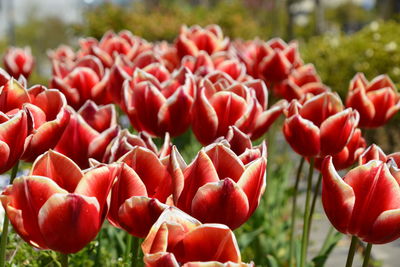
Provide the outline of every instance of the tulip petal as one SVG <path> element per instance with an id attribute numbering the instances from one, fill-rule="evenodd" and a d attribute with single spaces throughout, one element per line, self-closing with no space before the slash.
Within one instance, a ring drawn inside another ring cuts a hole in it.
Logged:
<path id="1" fill-rule="evenodd" d="M 283 128 L 283 132 L 286 139 L 292 148 L 296 152 L 303 156 L 315 156 L 319 154 L 320 148 L 320 131 L 318 127 L 314 125 L 311 121 L 304 119 L 299 115 L 295 115 L 287 119 L 286 118 Z"/>
<path id="2" fill-rule="evenodd" d="M 145 238 L 147 235 L 151 227 L 157 220 L 161 214 L 168 206 L 160 202 L 156 199 L 148 198 L 144 196 L 133 196 L 125 201 L 121 206 L 118 213 L 119 223 L 121 227 L 132 235 L 141 238 Z"/>
<path id="3" fill-rule="evenodd" d="M 46 243 L 50 249 L 66 254 L 78 252 L 92 240 L 95 238 L 101 226 L 99 218 L 100 212 L 99 204 L 95 198 L 83 196 L 75 194 L 55 194 L 49 198 L 40 210 L 38 216 L 38 222 L 40 230 L 44 238 Z"/>
<path id="4" fill-rule="evenodd" d="M 208 183 L 200 187 L 193 198 L 191 210 L 191 214 L 196 218 L 203 222 L 222 223 L 227 225 L 234 230 L 247 220 L 249 212 L 249 203 L 246 195 L 240 187 L 230 178 L 227 178 L 218 182 Z"/>
<path id="5" fill-rule="evenodd" d="M 194 160 L 184 171 L 185 183 L 182 191 L 177 202 L 177 207 L 185 211 L 190 212 L 192 205 L 192 200 L 197 191 L 199 187 L 211 182 L 215 182 L 220 181 L 216 170 L 211 160 L 202 149 Z"/>
<path id="6" fill-rule="evenodd" d="M 246 195 L 248 200 L 249 206 L 249 215 L 251 215 L 255 210 L 257 208 L 261 198 L 265 190 L 266 184 L 266 167 L 267 163 L 265 158 L 262 157 L 254 161 L 249 164 L 237 183 L 237 184 L 243 191 Z"/>
<path id="7" fill-rule="evenodd" d="M 209 144 L 213 142 L 217 136 L 218 122 L 218 117 L 216 112 L 206 97 L 204 88 L 201 88 L 200 91 L 195 99 L 193 106 L 193 114 L 192 129 L 197 139 L 201 144 L 205 145 Z"/>
<path id="8" fill-rule="evenodd" d="M 282 113 L 284 109 L 285 109 L 287 105 L 287 101 L 283 100 L 281 100 L 276 103 L 267 110 L 261 113 L 256 119 L 255 123 L 254 128 L 251 133 L 251 140 L 255 140 L 259 138 L 267 132 L 271 126 Z"/>
<path id="9" fill-rule="evenodd" d="M 147 254 L 144 256 L 144 260 L 145 266 L 152 267 L 178 267 L 180 266 L 176 260 L 175 256 L 171 253 L 167 252 L 159 252 L 157 253 L 151 254 Z"/>
<path id="10" fill-rule="evenodd" d="M 135 147 L 135 148 L 123 156 L 119 161 L 125 163 L 132 168 L 139 176 L 145 185 L 146 185 L 148 196 L 152 198 L 158 198 L 161 202 L 165 202 L 166 198 L 172 193 L 172 181 L 171 177 L 168 172 L 166 166 L 164 166 L 154 153 L 148 149 L 140 147 Z"/>
<path id="11" fill-rule="evenodd" d="M 368 237 L 364 238 L 364 241 L 375 244 L 382 244 L 392 242 L 400 237 L 400 230 L 399 226 L 400 222 L 400 209 L 396 209 L 392 210 L 387 210 L 380 214 L 374 223 L 370 233 Z"/>
<path id="12" fill-rule="evenodd" d="M 51 196 L 57 193 L 66 193 L 68 192 L 62 189 L 53 181 L 48 178 L 37 176 L 26 176 L 24 177 L 16 178 L 12 186 L 8 187 L 3 194 L 1 198 L 6 211 L 11 213 L 9 217 L 15 229 L 25 241 L 33 246 L 41 248 L 47 248 L 48 246 L 43 235 L 39 229 L 37 218 L 40 209 Z"/>
<path id="13" fill-rule="evenodd" d="M 237 262 L 241 262 L 240 252 L 232 231 L 227 226 L 219 224 L 205 224 L 197 227 L 188 233 L 175 249 L 174 254 L 178 262 L 203 261 L 207 261 L 214 260 L 220 262 L 225 262 L 230 261 Z"/>
<path id="14" fill-rule="evenodd" d="M 31 170 L 30 175 L 36 175 L 41 176 L 48 177 L 58 184 L 62 188 L 70 192 L 74 192 L 76 187 L 83 176 L 83 174 L 78 166 L 71 160 L 67 157 L 55 151 L 50 150 L 44 154 L 37 158 L 33 165 Z"/>
<path id="15" fill-rule="evenodd" d="M 322 186 L 322 201 L 325 212 L 328 218 L 337 230 L 343 233 L 348 233 L 348 225 L 349 225 L 353 210 L 355 201 L 355 194 L 352 188 L 339 176 L 334 167 L 332 161 L 332 157 L 327 157 L 324 161 L 322 167 L 322 173 L 323 177 Z"/>
<path id="16" fill-rule="evenodd" d="M 232 179 L 237 182 L 245 170 L 242 162 L 234 152 L 224 145 L 220 144 L 211 145 L 211 148 L 206 149 L 207 154 L 211 160 L 217 172 L 219 179 L 221 180 L 228 177 Z M 229 166 L 229 168 L 226 167 Z"/>

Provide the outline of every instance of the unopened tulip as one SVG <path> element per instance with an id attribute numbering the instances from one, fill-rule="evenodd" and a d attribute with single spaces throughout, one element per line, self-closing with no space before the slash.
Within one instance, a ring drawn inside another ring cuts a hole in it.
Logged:
<path id="1" fill-rule="evenodd" d="M 174 195 L 175 205 L 179 208 L 203 222 L 212 223 L 222 223 L 228 225 L 231 229 L 235 229 L 248 220 L 255 210 L 265 189 L 266 183 L 265 179 L 266 159 L 266 149 L 264 148 L 261 156 L 246 165 L 240 159 L 234 152 L 224 145 L 220 144 L 213 144 L 199 152 L 197 156 L 191 164 L 187 166 L 178 156 L 178 152 L 173 149 L 170 158 L 171 169 L 173 174 L 174 188 Z"/>
<path id="2" fill-rule="evenodd" d="M 29 47 L 21 48 L 12 47 L 8 49 L 3 58 L 3 61 L 6 71 L 17 80 L 22 74 L 26 79 L 28 79 L 33 69 L 34 65 L 34 59 L 31 53 L 31 49 Z"/>
<path id="3" fill-rule="evenodd" d="M 357 110 L 360 115 L 360 127 L 365 128 L 376 128 L 382 126 L 400 110 L 400 97 L 395 86 L 391 80 L 387 75 L 382 75 L 378 76 L 369 82 L 362 73 L 357 73 L 350 83 L 349 92 L 346 101 L 346 106 Z"/>
<path id="4" fill-rule="evenodd" d="M 95 238 L 101 227 L 107 211 L 107 196 L 111 188 L 115 175 L 115 169 L 112 165 L 95 168 L 90 170 L 84 174 L 75 163 L 66 157 L 50 150 L 36 160 L 29 175 L 15 179 L 12 185 L 6 188 L 0 197 L 4 208 L 16 232 L 27 242 L 32 246 L 41 249 L 51 249 L 66 254 L 77 252 Z"/>
<path id="5" fill-rule="evenodd" d="M 323 179 L 322 194 L 322 201 L 325 212 L 327 216 L 335 228 L 342 233 L 356 236 L 366 242 L 374 244 L 382 244 L 390 242 L 400 237 L 400 189 L 398 175 L 399 169 L 395 170 L 384 162 L 377 160 L 370 161 L 349 171 L 342 179 L 334 168 L 331 157 L 327 157 L 324 161 L 322 168 Z"/>
<path id="6" fill-rule="evenodd" d="M 254 263 L 246 264 L 241 262 L 241 255 L 234 234 L 226 225 L 220 224 L 202 224 L 197 220 L 175 208 L 167 208 L 161 215 L 152 227 L 150 232 L 142 244 L 145 266 L 150 267 L 159 267 L 163 266 L 178 267 L 183 266 L 188 267 L 207 266 L 230 267 L 237 267 L 254 266 Z"/>
<path id="7" fill-rule="evenodd" d="M 359 117 L 358 112 L 350 108 L 343 110 L 343 106 L 339 97 L 335 94 L 328 92 L 316 96 L 309 99 L 302 105 L 297 100 L 293 100 L 286 111 L 286 119 L 284 123 L 283 132 L 286 139 L 295 152 L 303 156 L 310 157 L 332 155 L 339 153 L 349 142 L 358 124 Z"/>

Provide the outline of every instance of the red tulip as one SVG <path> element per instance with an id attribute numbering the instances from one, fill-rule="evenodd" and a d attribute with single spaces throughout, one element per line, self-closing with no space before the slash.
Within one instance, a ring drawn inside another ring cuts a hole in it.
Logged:
<path id="1" fill-rule="evenodd" d="M 226 266 L 224 267 L 254 266 L 254 264 L 246 264 L 242 263 L 239 249 L 234 234 L 227 226 L 220 224 L 201 224 L 200 222 L 175 208 L 169 208 L 164 211 L 152 227 L 150 232 L 142 244 L 145 266 L 150 267 L 155 267 L 168 266 L 175 267 L 184 266 L 188 267 L 207 266 Z"/>
<path id="2" fill-rule="evenodd" d="M 359 159 L 361 155 L 364 151 L 366 146 L 366 142 L 362 135 L 361 130 L 357 128 L 354 133 L 347 145 L 342 149 L 339 153 L 332 155 L 332 161 L 334 166 L 336 170 L 342 170 L 351 167 Z M 322 164 L 325 158 L 321 157 L 315 157 L 315 167 L 319 170 L 321 170 Z"/>
<path id="3" fill-rule="evenodd" d="M 398 172 L 382 161 L 373 160 L 365 164 L 351 170 L 345 175 L 343 179 L 338 175 L 332 163 L 332 159 L 329 157 L 323 162 L 322 172 L 323 176 L 322 199 L 324 209 L 329 219 L 336 229 L 342 233 L 354 235 L 366 242 L 374 244 L 381 244 L 390 242 L 400 237 L 400 229 L 398 226 L 400 223 L 400 191 L 399 180 L 390 172 Z"/>
<path id="4" fill-rule="evenodd" d="M 303 65 L 303 63 L 300 57 L 298 49 L 298 44 L 294 42 L 287 44 L 281 39 L 275 38 L 265 43 L 259 40 L 247 42 L 248 43 L 236 43 L 235 45 L 238 55 L 245 63 L 248 69 L 248 73 L 254 77 L 264 79 L 267 84 L 270 85 L 285 80 L 293 70 Z"/>
<path id="5" fill-rule="evenodd" d="M 48 57 L 52 60 L 60 61 L 61 62 L 65 62 L 69 63 L 74 61 L 76 57 L 75 53 L 70 46 L 64 45 L 60 45 L 57 49 L 48 51 Z"/>
<path id="6" fill-rule="evenodd" d="M 262 155 L 245 166 L 238 156 L 231 150 L 223 144 L 213 144 L 205 149 L 200 151 L 194 161 L 188 167 L 178 156 L 178 152 L 173 149 L 170 158 L 171 169 L 173 174 L 174 186 L 174 195 L 175 205 L 179 208 L 203 222 L 212 223 L 222 223 L 228 225 L 231 229 L 235 229 L 248 220 L 255 210 L 265 189 L 266 149 Z"/>
<path id="7" fill-rule="evenodd" d="M 182 58 L 186 55 L 197 56 L 200 51 L 204 51 L 211 55 L 216 52 L 226 50 L 229 43 L 229 39 L 224 37 L 221 28 L 217 25 L 210 25 L 204 28 L 197 25 L 187 28 L 187 26 L 182 26 L 178 37 L 175 43 L 178 55 Z"/>
<path id="8" fill-rule="evenodd" d="M 86 56 L 73 63 L 66 63 L 53 60 L 53 77 L 51 81 L 51 87 L 59 89 L 66 97 L 68 104 L 77 109 L 81 107 L 87 100 L 92 100 L 98 104 L 106 104 L 111 102 L 111 97 L 106 89 L 107 82 L 109 78 L 109 72 L 104 70 L 103 66 L 99 59 L 93 56 Z"/>
<path id="9" fill-rule="evenodd" d="M 357 73 L 350 83 L 349 92 L 346 101 L 346 106 L 356 109 L 360 114 L 360 127 L 367 128 L 376 128 L 383 125 L 399 111 L 400 107 L 400 97 L 395 86 L 391 80 L 387 75 L 379 75 L 370 82 L 368 82 L 363 73 Z"/>
<path id="10" fill-rule="evenodd" d="M 189 70 L 183 68 L 172 74 L 172 78 L 162 82 L 154 76 L 139 69 L 136 70 L 132 80 L 126 81 L 124 85 L 123 98 L 125 105 L 125 110 L 134 128 L 139 131 L 144 131 L 153 136 L 164 136 L 167 131 L 173 137 L 177 136 L 185 132 L 189 128 L 191 121 L 191 111 L 195 89 L 195 85 L 193 76 Z"/>
<path id="11" fill-rule="evenodd" d="M 204 145 L 210 144 L 217 138 L 221 136 L 226 136 L 230 126 L 235 126 L 245 133 L 250 135 L 253 140 L 258 138 L 264 134 L 275 120 L 279 117 L 286 105 L 286 101 L 280 101 L 268 109 L 268 93 L 265 84 L 260 80 L 253 80 L 243 83 L 237 83 L 223 77 L 220 78 L 215 82 L 210 81 L 208 75 L 203 81 L 203 85 L 199 87 L 193 106 L 193 116 L 192 129 L 197 139 Z"/>
<path id="12" fill-rule="evenodd" d="M 161 214 L 168 206 L 163 204 L 172 193 L 172 181 L 166 165 L 164 165 L 154 152 L 148 149 L 136 145 L 132 150 L 123 156 L 119 161 L 121 162 L 119 174 L 113 186 L 111 195 L 110 210 L 108 215 L 108 219 L 112 225 L 123 229 L 127 231 L 132 235 L 143 238 L 147 235 L 150 228 Z"/>
<path id="13" fill-rule="evenodd" d="M 22 48 L 10 47 L 6 52 L 3 59 L 4 66 L 7 72 L 11 74 L 15 79 L 19 78 L 22 74 L 25 78 L 29 78 L 34 66 L 34 59 L 31 53 L 31 49 L 28 47 Z"/>
<path id="14" fill-rule="evenodd" d="M 99 42 L 95 39 L 91 38 L 83 39 L 80 40 L 81 49 L 78 55 L 82 57 L 86 55 L 93 55 L 99 58 L 105 67 L 110 68 L 113 64 L 115 58 L 119 55 L 125 55 L 131 60 L 141 53 L 150 49 L 151 45 L 141 38 L 133 35 L 128 31 L 122 31 L 116 35 L 113 31 L 109 31 L 104 34 L 102 38 Z"/>
<path id="15" fill-rule="evenodd" d="M 28 118 L 31 122 L 29 129 L 28 136 L 25 141 L 25 147 L 22 159 L 26 161 L 33 161 L 38 156 L 56 145 L 69 121 L 70 113 L 66 107 L 66 101 L 64 95 L 57 90 L 52 89 L 48 89 L 43 86 L 39 85 L 34 86 L 28 90 L 12 78 L 5 84 L 0 93 L 0 110 L 5 113 L 12 113 L 19 109 L 24 108 L 29 114 Z"/>
<path id="16" fill-rule="evenodd" d="M 15 179 L 12 185 L 6 188 L 0 197 L 4 208 L 16 232 L 27 242 L 32 246 L 42 249 L 51 249 L 65 254 L 77 252 L 93 240 L 99 231 L 107 211 L 107 197 L 115 176 L 115 168 L 111 165 L 92 169 L 83 174 L 77 165 L 66 157 L 50 150 L 36 160 L 29 175 Z"/>
<path id="17" fill-rule="evenodd" d="M 243 81 L 247 78 L 246 73 L 246 68 L 244 64 L 231 54 L 226 52 L 220 52 L 216 53 L 211 56 L 204 51 L 200 51 L 197 56 L 193 56 L 187 55 L 182 60 L 182 65 L 190 69 L 195 75 L 204 76 L 216 70 L 223 72 L 227 74 L 233 79 L 237 81 Z"/>
<path id="18" fill-rule="evenodd" d="M 313 65 L 312 64 L 308 64 L 302 66 L 297 69 L 293 70 L 288 77 L 288 78 L 279 83 L 275 84 L 273 88 L 275 94 L 289 101 L 296 99 L 301 99 L 305 94 L 309 94 L 316 95 L 329 91 L 330 89 L 322 83 Z"/>
<path id="19" fill-rule="evenodd" d="M 28 134 L 29 125 L 27 115 L 25 111 L 21 110 L 13 114 L 5 114 L 2 112 L 0 112 L 0 153 L 1 157 L 0 164 L 0 173 L 4 173 L 13 167 L 18 161 L 22 155 L 24 151 L 24 144 Z"/>
<path id="20" fill-rule="evenodd" d="M 150 136 L 144 132 L 141 132 L 137 135 L 130 134 L 128 130 L 124 129 L 125 130 L 120 131 L 116 137 L 111 141 L 106 150 L 102 159 L 102 162 L 109 163 L 115 162 L 124 155 L 132 150 L 136 146 L 144 147 L 150 150 L 154 153 L 160 158 L 163 158 L 169 155 L 171 150 L 172 145 L 170 142 L 170 138 L 167 132 L 164 138 L 164 143 L 160 151 L 157 148 Z M 92 154 L 90 157 L 95 158 Z"/>
<path id="21" fill-rule="evenodd" d="M 365 164 L 373 160 L 379 160 L 388 163 L 392 162 L 393 163 L 398 166 L 400 166 L 400 152 L 396 152 L 388 155 L 385 154 L 380 147 L 374 144 L 373 144 L 367 148 L 360 156 L 359 161 L 359 165 Z"/>
<path id="22" fill-rule="evenodd" d="M 55 150 L 65 155 L 71 159 L 82 168 L 86 168 L 89 167 L 89 157 L 94 157 L 94 155 L 100 155 L 100 159 L 102 158 L 108 145 L 111 141 L 118 133 L 119 129 L 116 123 L 116 113 L 113 105 L 108 105 L 99 107 L 94 103 L 88 100 L 77 113 L 71 109 L 70 110 L 72 115 L 68 124 L 64 132 L 56 146 Z"/>
<path id="23" fill-rule="evenodd" d="M 297 100 L 293 100 L 286 111 L 287 118 L 284 123 L 283 132 L 286 139 L 295 152 L 303 156 L 310 157 L 332 155 L 339 153 L 349 142 L 357 126 L 359 118 L 358 112 L 349 108 L 343 111 L 343 106 L 340 99 L 337 95 L 327 92 L 308 99 L 302 106 Z"/>

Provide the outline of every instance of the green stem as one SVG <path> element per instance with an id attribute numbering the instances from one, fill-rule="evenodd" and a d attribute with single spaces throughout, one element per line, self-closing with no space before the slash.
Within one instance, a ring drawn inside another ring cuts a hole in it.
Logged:
<path id="1" fill-rule="evenodd" d="M 291 221 L 289 251 L 289 266 L 294 266 L 293 262 L 294 258 L 294 235 L 295 229 L 296 213 L 297 199 L 299 183 L 303 167 L 305 160 L 302 156 L 297 170 L 297 173 L 295 182 L 293 195 L 292 202 Z"/>
<path id="2" fill-rule="evenodd" d="M 100 266 L 101 257 L 102 237 L 102 231 L 104 230 L 100 229 L 97 239 L 98 239 L 98 243 L 95 259 L 95 265 L 93 266 Z"/>
<path id="3" fill-rule="evenodd" d="M 372 245 L 371 243 L 368 243 L 366 249 L 364 257 L 364 259 L 362 267 L 368 267 L 370 257 L 371 253 Z"/>
<path id="4" fill-rule="evenodd" d="M 68 254 L 59 253 L 59 260 L 61 264 L 61 267 L 68 267 L 69 265 L 68 258 Z"/>
<path id="5" fill-rule="evenodd" d="M 125 257 L 125 262 L 128 263 L 130 259 L 130 255 L 132 247 L 133 240 L 133 236 L 128 233 L 127 232 L 126 245 L 125 252 L 124 259 Z"/>
<path id="6" fill-rule="evenodd" d="M 4 267 L 5 266 L 6 254 L 6 249 L 8 236 L 9 220 L 7 216 L 6 211 L 4 214 L 3 229 L 0 242 L 0 267 Z M 19 160 L 14 166 L 11 173 L 10 178 L 10 184 L 12 184 L 17 174 L 19 165 Z"/>
<path id="7" fill-rule="evenodd" d="M 300 263 L 300 267 L 304 267 L 306 266 L 306 262 L 308 245 L 308 236 L 310 213 L 310 203 L 312 187 L 312 179 L 314 167 L 314 159 L 312 156 L 310 159 L 309 171 L 307 181 L 307 189 L 306 198 L 305 209 L 303 217 L 303 228 L 302 239 L 301 248 Z"/>
<path id="8" fill-rule="evenodd" d="M 331 239 L 335 232 L 335 229 L 331 224 L 328 232 L 324 240 L 324 242 L 318 254 L 319 255 L 320 255 L 324 254 L 326 250 L 327 250 Z"/>
<path id="9" fill-rule="evenodd" d="M 315 210 L 316 202 L 319 194 L 319 190 L 321 185 L 322 178 L 322 174 L 320 173 L 318 177 L 318 180 L 315 188 L 314 191 L 313 199 L 312 200 L 309 218 L 308 235 L 308 240 L 309 238 L 310 232 L 312 224 L 313 215 Z"/>
<path id="10" fill-rule="evenodd" d="M 347 259 L 345 267 L 351 267 L 352 265 L 355 253 L 357 244 L 358 242 L 358 238 L 356 236 L 352 236 L 351 243 L 349 250 Z"/>
<path id="11" fill-rule="evenodd" d="M 132 254 L 131 267 L 136 267 L 138 262 L 138 256 L 140 244 L 140 239 L 137 237 L 133 237 L 132 240 Z"/>

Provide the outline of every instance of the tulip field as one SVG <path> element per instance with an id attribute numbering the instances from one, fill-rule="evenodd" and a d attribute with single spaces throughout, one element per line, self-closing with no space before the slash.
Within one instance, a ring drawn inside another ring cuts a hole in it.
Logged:
<path id="1" fill-rule="evenodd" d="M 48 84 L 31 84 L 29 78 L 36 64 L 30 48 L 9 47 L 3 57 L 4 69 L 0 68 L 0 171 L 8 181 L 0 196 L 4 212 L 0 244 L 0 266 L 65 266 L 230 267 L 254 266 L 283 267 L 324 267 L 341 240 L 352 240 L 343 261 L 346 267 L 352 267 L 355 256 L 362 258 L 362 267 L 374 266 L 373 245 L 388 243 L 400 238 L 400 152 L 392 151 L 388 155 L 376 144 L 369 143 L 365 133 L 386 124 L 400 110 L 400 96 L 389 76 L 365 77 L 364 73 L 354 73 L 345 100 L 322 82 L 314 65 L 303 61 L 296 41 L 286 42 L 278 38 L 267 40 L 236 40 L 224 35 L 219 25 L 183 26 L 173 42 L 150 42 L 128 31 L 106 32 L 100 40 L 89 37 L 80 39 L 74 48 L 62 44 L 48 53 L 52 68 Z M 316 233 L 311 228 L 317 206 L 322 206 L 330 225 L 323 242 L 312 243 Z M 310 252 L 310 246 L 316 247 L 319 252 Z"/>

